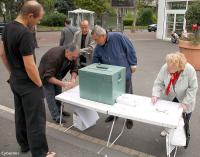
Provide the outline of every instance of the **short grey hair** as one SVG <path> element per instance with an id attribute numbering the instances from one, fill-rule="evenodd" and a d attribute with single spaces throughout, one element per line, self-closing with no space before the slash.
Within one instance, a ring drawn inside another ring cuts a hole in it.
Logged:
<path id="1" fill-rule="evenodd" d="M 106 30 L 102 27 L 98 25 L 95 25 L 94 28 L 91 33 L 93 36 L 94 32 L 97 36 L 106 35 Z"/>
<path id="2" fill-rule="evenodd" d="M 73 52 L 77 49 L 79 49 L 77 45 L 76 44 L 72 42 L 73 43 L 71 43 L 66 46 L 65 45 L 65 50 L 67 50 L 71 52 Z"/>

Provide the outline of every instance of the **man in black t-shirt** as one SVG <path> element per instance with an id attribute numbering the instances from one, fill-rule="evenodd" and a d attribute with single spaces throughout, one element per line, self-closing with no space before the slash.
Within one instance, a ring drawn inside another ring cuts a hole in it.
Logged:
<path id="1" fill-rule="evenodd" d="M 44 100 L 43 93 L 42 84 L 36 64 L 34 49 L 35 48 L 33 36 L 29 29 L 37 24 L 42 18 L 44 14 L 43 8 L 38 2 L 34 1 L 27 1 L 22 7 L 20 13 L 16 19 L 12 22 L 7 25 L 3 33 L 0 52 L 2 61 L 11 75 L 9 81 L 11 89 L 14 95 L 15 111 L 15 119 L 16 135 L 17 141 L 21 148 L 21 152 L 27 152 L 31 149 L 32 157 L 54 157 L 56 153 L 48 153 L 48 146 L 45 133 L 46 127 L 46 120 Z"/>

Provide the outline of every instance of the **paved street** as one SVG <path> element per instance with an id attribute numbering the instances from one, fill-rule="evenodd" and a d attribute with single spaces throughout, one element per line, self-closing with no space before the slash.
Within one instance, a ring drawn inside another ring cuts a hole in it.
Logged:
<path id="1" fill-rule="evenodd" d="M 128 30 L 126 33 L 133 42 L 138 56 L 138 70 L 133 76 L 133 82 L 134 94 L 147 96 L 151 96 L 152 85 L 160 68 L 165 61 L 165 57 L 167 53 L 179 51 L 177 46 L 167 41 L 155 40 L 155 33 L 142 32 L 132 33 Z M 125 130 L 125 132 L 116 144 L 125 148 L 134 150 L 140 152 L 132 156 L 139 157 L 150 157 L 150 155 L 158 157 L 166 157 L 165 146 L 165 139 L 160 137 L 160 132 L 163 128 L 136 122 L 134 122 L 134 127 L 130 130 Z M 97 144 L 96 145 L 85 140 L 59 131 L 58 127 L 55 129 L 48 126 L 47 131 L 47 135 L 50 146 L 54 151 L 58 152 L 58 157 L 96 157 L 100 156 L 95 153 L 101 146 Z M 10 151 L 15 152 L 19 151 L 15 140 L 14 129 L 13 114 L 0 110 L 0 151 Z M 181 149 L 178 150 L 177 157 L 199 157 L 200 151 L 199 147 L 200 143 L 200 135 L 199 137 L 200 129 L 199 125 L 200 113 L 200 91 L 198 91 L 196 108 L 191 121 L 191 134 L 192 136 L 190 145 L 187 150 Z M 37 63 L 39 63 L 41 56 L 49 49 L 54 46 L 58 45 L 60 33 L 58 32 L 42 32 L 38 34 L 38 40 L 40 48 L 36 50 L 37 59 Z M 0 105 L 13 109 L 13 96 L 6 81 L 8 78 L 8 74 L 0 61 Z M 111 123 L 105 124 L 104 121 L 106 117 L 100 114 L 100 119 L 95 126 L 81 133 L 105 141 L 108 136 Z M 104 151 L 103 155 L 107 154 L 110 157 L 122 157 L 131 156 L 129 153 L 122 153 L 126 151 L 114 149 Z M 123 119 L 118 119 L 113 135 L 115 137 L 119 133 L 123 123 Z M 72 117 L 70 118 L 66 118 L 67 122 L 66 127 L 72 125 Z M 52 123 L 52 121 L 47 107 L 47 121 Z M 70 105 L 66 105 L 65 110 L 72 112 Z M 27 157 L 31 154 L 22 155 L 18 156 Z M 200 73 L 197 72 L 199 80 L 200 85 Z M 80 131 L 73 129 L 75 133 Z"/>

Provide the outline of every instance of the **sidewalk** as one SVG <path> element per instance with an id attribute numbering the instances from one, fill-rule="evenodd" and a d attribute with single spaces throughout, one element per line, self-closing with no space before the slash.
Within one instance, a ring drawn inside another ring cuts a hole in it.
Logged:
<path id="1" fill-rule="evenodd" d="M 54 129 L 55 124 L 47 122 L 47 138 L 50 150 L 51 151 L 53 151 L 57 153 L 57 157 L 101 157 L 105 156 L 106 157 L 106 155 L 110 157 L 130 157 L 130 155 L 124 154 L 116 150 L 110 149 L 105 149 L 103 153 L 99 156 L 96 152 L 102 147 L 102 145 L 89 142 L 85 139 L 84 138 L 83 134 L 81 139 L 77 138 L 78 134 L 73 136 L 70 135 L 77 133 L 73 131 L 72 131 L 67 134 L 62 131 L 62 127 L 59 127 L 57 124 L 58 129 Z M 0 109 L 0 133 L 1 137 L 0 144 L 0 157 L 16 156 L 23 157 L 31 157 L 31 153 L 30 152 L 25 154 L 21 153 L 18 145 L 15 138 L 14 117 L 13 113 Z M 145 157 L 138 154 L 139 155 L 131 155 L 131 157 Z M 85 136 L 85 137 L 89 137 L 90 136 Z"/>
<path id="2" fill-rule="evenodd" d="M 14 126 L 13 115 L 8 114 L 1 111 L 0 112 L 0 133 L 1 137 L 0 144 L 0 156 L 12 156 L 27 157 L 31 157 L 31 156 L 30 152 L 25 154 L 23 154 L 20 152 L 19 151 L 19 147 L 16 141 L 14 129 L 15 129 Z M 80 147 L 78 147 L 67 142 L 68 141 L 68 137 L 66 137 L 66 139 L 61 140 L 60 141 L 59 136 L 62 136 L 62 133 L 61 133 L 57 131 L 57 132 L 49 128 L 47 130 L 47 137 L 49 145 L 49 147 L 51 151 L 55 151 L 57 153 L 57 157 L 101 157 L 101 155 L 98 155 L 95 153 Z M 56 133 L 57 134 L 56 136 L 52 135 Z"/>

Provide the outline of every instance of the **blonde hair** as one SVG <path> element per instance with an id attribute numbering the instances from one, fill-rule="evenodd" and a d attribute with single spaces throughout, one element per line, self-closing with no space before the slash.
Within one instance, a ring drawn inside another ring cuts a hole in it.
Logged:
<path id="1" fill-rule="evenodd" d="M 177 70 L 180 71 L 185 69 L 185 66 L 187 62 L 187 58 L 186 60 L 185 55 L 179 52 L 175 53 L 172 53 L 167 55 L 166 58 L 166 62 L 167 64 L 171 64 L 174 65 Z"/>

